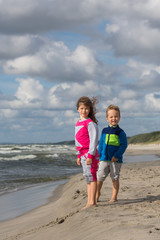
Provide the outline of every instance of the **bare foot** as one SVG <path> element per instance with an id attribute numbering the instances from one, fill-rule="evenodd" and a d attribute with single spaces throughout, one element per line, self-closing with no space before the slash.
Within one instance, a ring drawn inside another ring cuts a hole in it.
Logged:
<path id="1" fill-rule="evenodd" d="M 113 203 L 119 201 L 116 199 L 109 199 L 111 200 L 107 202 L 108 204 Z"/>
<path id="2" fill-rule="evenodd" d="M 89 207 L 88 203 L 86 206 L 81 209 L 82 210 L 84 210 Z"/>
<path id="3" fill-rule="evenodd" d="M 87 204 L 86 206 L 81 209 L 84 210 L 90 207 L 97 207 L 97 204 Z"/>

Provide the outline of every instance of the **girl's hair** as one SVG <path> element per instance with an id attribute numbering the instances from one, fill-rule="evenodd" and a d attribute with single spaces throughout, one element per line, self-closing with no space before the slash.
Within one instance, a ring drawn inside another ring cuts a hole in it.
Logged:
<path id="1" fill-rule="evenodd" d="M 98 121 L 95 116 L 95 115 L 97 112 L 95 106 L 96 103 L 98 103 L 98 101 L 96 97 L 92 97 L 91 100 L 89 97 L 83 96 L 84 97 L 80 97 L 77 102 L 77 109 L 78 109 L 81 103 L 90 108 L 90 111 L 88 117 L 92 119 L 92 121 L 96 123 L 97 125 Z"/>
<path id="2" fill-rule="evenodd" d="M 106 117 L 108 117 L 108 111 L 113 110 L 117 111 L 119 114 L 119 118 L 120 116 L 120 110 L 118 106 L 114 105 L 109 105 L 107 109 L 106 110 Z"/>

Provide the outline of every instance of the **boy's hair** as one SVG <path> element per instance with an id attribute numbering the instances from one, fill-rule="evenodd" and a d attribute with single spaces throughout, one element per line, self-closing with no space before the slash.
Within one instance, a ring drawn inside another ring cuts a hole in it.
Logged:
<path id="1" fill-rule="evenodd" d="M 110 104 L 106 110 L 106 117 L 108 117 L 108 111 L 110 110 L 114 110 L 118 112 L 119 114 L 119 118 L 120 116 L 120 110 L 118 106 L 114 105 L 111 104 L 111 106 Z"/>
<path id="2" fill-rule="evenodd" d="M 95 116 L 95 115 L 97 112 L 95 106 L 95 105 L 98 101 L 96 97 L 92 97 L 91 100 L 89 97 L 83 96 L 84 97 L 80 97 L 77 102 L 76 107 L 77 105 L 77 111 L 81 103 L 90 108 L 90 111 L 88 117 L 92 119 L 92 121 L 96 123 L 97 125 L 98 121 Z"/>

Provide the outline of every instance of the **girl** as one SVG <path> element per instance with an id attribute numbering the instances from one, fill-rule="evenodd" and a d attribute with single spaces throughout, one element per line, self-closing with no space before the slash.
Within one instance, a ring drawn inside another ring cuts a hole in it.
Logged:
<path id="1" fill-rule="evenodd" d="M 99 157 L 97 148 L 98 142 L 98 131 L 97 120 L 95 117 L 96 112 L 95 105 L 97 101 L 97 99 L 95 98 L 91 99 L 87 97 L 81 97 L 77 102 L 77 111 L 78 111 L 80 115 L 80 119 L 77 123 L 75 127 L 75 143 L 78 153 L 77 159 L 77 163 L 78 165 L 82 165 L 83 171 L 83 175 L 85 176 L 87 184 L 88 201 L 86 205 L 83 209 L 96 205 L 96 195 L 97 179 L 96 175 L 98 167 Z"/>

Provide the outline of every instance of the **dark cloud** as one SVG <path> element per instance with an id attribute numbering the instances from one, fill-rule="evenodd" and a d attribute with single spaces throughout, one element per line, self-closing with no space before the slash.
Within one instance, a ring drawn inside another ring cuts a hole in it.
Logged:
<path id="1" fill-rule="evenodd" d="M 9 37 L 5 35 L 0 35 L 0 45 L 1 43 L 0 52 L 0 59 L 3 60 L 13 59 L 26 55 L 31 55 L 36 54 L 36 52 L 40 50 L 40 49 L 45 43 L 44 44 L 44 40 L 42 37 L 29 35 L 19 36 L 14 35 Z"/>
<path id="2" fill-rule="evenodd" d="M 17 0 L 13 2 L 8 0 L 4 0 L 6 1 L 1 1 L 0 6 L 0 32 L 7 34 L 14 34 L 33 33 L 44 32 L 52 30 L 64 30 L 74 28 L 80 25 L 88 23 L 94 23 L 97 19 L 101 19 L 100 13 L 103 14 L 104 12 L 104 1 L 100 1 L 90 4 L 90 2 L 82 0 L 82 1 L 67 0 L 67 2 L 64 0 L 37 0 L 33 1 L 29 0 L 27 2 L 24 0 Z"/>

